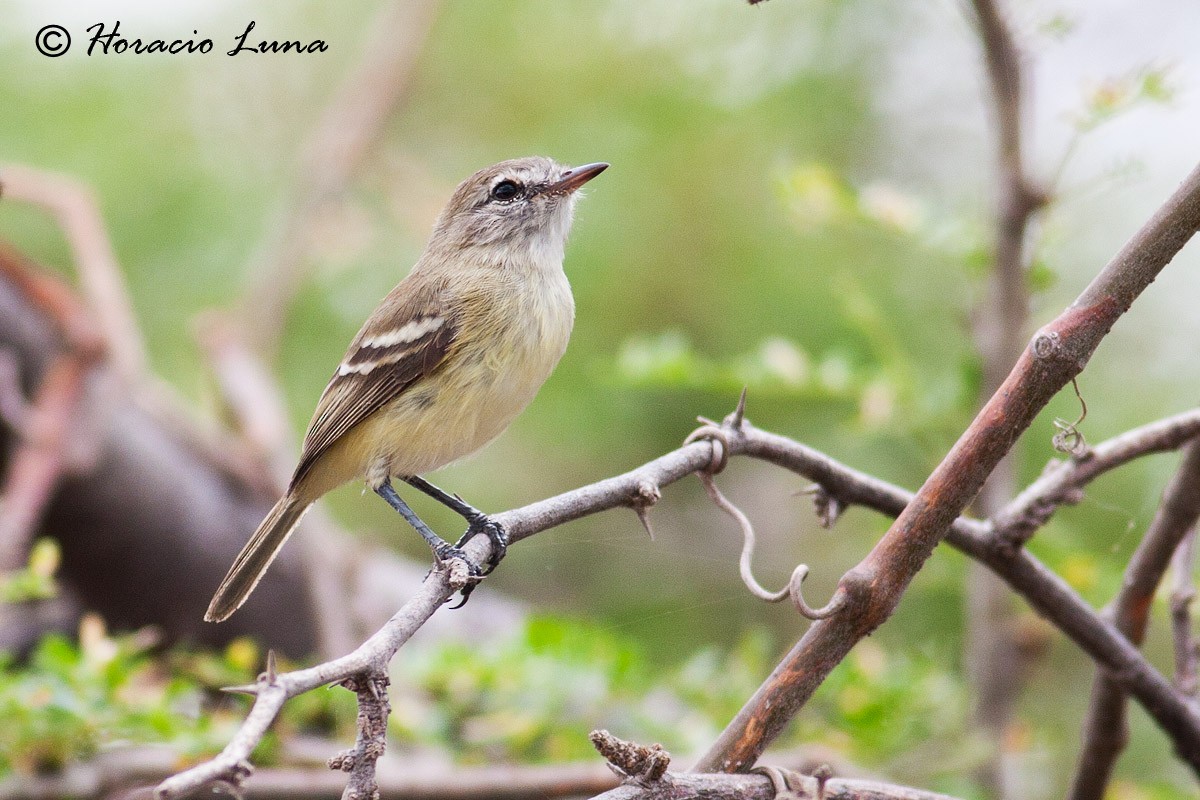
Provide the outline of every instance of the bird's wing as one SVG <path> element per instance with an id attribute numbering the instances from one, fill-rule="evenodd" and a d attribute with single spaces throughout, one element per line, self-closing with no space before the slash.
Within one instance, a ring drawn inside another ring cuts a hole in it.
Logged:
<path id="1" fill-rule="evenodd" d="M 293 488 L 305 476 L 324 452 L 342 436 L 443 364 L 457 339 L 459 324 L 454 312 L 435 296 L 414 297 L 403 292 L 403 283 L 387 298 L 354 339 L 322 395 L 305 438 L 300 460 L 292 480 Z"/>

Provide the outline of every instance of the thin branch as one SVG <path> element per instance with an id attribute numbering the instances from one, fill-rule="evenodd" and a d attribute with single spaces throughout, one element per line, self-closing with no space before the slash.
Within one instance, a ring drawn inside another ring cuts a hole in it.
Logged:
<path id="1" fill-rule="evenodd" d="M 1174 553 L 1187 533 L 1193 529 L 1200 515 L 1200 443 L 1193 442 L 1184 449 L 1181 465 L 1165 491 L 1161 505 L 1129 563 L 1121 589 L 1112 605 L 1112 614 L 1116 627 L 1135 645 L 1140 645 L 1144 639 L 1154 595 Z M 1115 680 L 1099 670 L 1093 686 L 1090 706 L 1084 724 L 1084 743 L 1069 797 L 1073 800 L 1099 800 L 1105 794 L 1115 762 L 1128 740 L 1125 694 Z"/>
<path id="2" fill-rule="evenodd" d="M 979 307 L 980 319 L 975 338 L 983 359 L 985 400 L 998 388 L 1023 350 L 1028 319 L 1029 292 L 1025 274 L 1025 239 L 1032 216 L 1048 199 L 1044 191 L 1036 187 L 1027 173 L 1021 146 L 1024 109 L 1022 55 L 1003 14 L 994 0 L 973 0 L 972 4 L 984 55 L 997 132 L 997 166 L 998 188 L 994 262 L 988 300 Z"/>
<path id="3" fill-rule="evenodd" d="M 597 796 L 594 800 L 682 800 L 686 798 L 704 798 L 708 800 L 775 800 L 779 796 L 768 777 L 760 775 L 669 773 L 662 780 L 648 786 L 625 785 Z M 824 788 L 823 800 L 954 800 L 948 796 L 933 792 L 871 781 L 833 778 L 827 781 Z M 815 784 L 790 796 L 795 800 L 817 800 Z"/>
<path id="4" fill-rule="evenodd" d="M 249 760 L 254 750 L 288 699 L 320 687 L 341 683 L 357 675 L 375 674 L 384 669 L 395 653 L 454 592 L 444 571 L 432 572 L 415 595 L 378 631 L 350 654 L 306 669 L 273 675 L 270 670 L 261 675 L 254 685 L 242 688 L 255 694 L 255 701 L 247 717 L 231 741 L 215 758 L 165 780 L 155 789 L 158 798 L 179 797 L 220 781 L 239 787 L 252 771 Z M 466 555 L 480 563 L 486 558 L 490 544 L 478 537 L 466 546 Z"/>
<path id="5" fill-rule="evenodd" d="M 1072 306 L 1038 332 L 998 392 L 993 396 L 868 556 L 843 576 L 837 592 L 846 596 L 844 610 L 830 619 L 814 623 L 756 694 L 749 700 L 702 761 L 705 770 L 746 771 L 857 642 L 877 628 L 893 613 L 910 582 L 999 462 L 1055 394 L 1075 377 L 1122 314 L 1200 227 L 1200 167 L 1196 167 L 1181 186 L 1088 286 Z M 1200 742 L 1193 742 L 1188 751 L 1180 754 L 1189 763 L 1200 767 Z"/>
<path id="6" fill-rule="evenodd" d="M 358 715 L 357 721 L 358 737 L 354 748 L 329 760 L 328 765 L 331 769 L 349 773 L 350 778 L 343 792 L 343 800 L 370 800 L 380 795 L 376 774 L 376 766 L 386 749 L 387 720 L 391 710 L 387 692 L 389 678 L 385 666 L 343 682 L 344 687 L 357 693 Z"/>
<path id="7" fill-rule="evenodd" d="M 1011 546 L 1022 546 L 1063 504 L 1075 504 L 1081 501 L 1083 487 L 1103 474 L 1147 454 L 1175 450 L 1200 434 L 1200 408 L 1140 426 L 1101 443 L 1077 456 L 1064 460 L 1051 462 L 1040 478 L 1025 489 L 1007 506 L 991 519 L 997 537 Z"/>
<path id="8" fill-rule="evenodd" d="M 326 108 L 302 154 L 299 170 L 300 186 L 278 225 L 270 232 L 260 248 L 256 266 L 252 269 L 253 283 L 248 292 L 241 315 L 252 344 L 261 353 L 269 355 L 276 349 L 289 306 L 300 286 L 308 248 L 308 233 L 317 214 L 343 192 L 375 142 L 381 137 L 387 121 L 404 100 L 440 4 L 439 0 L 402 1 L 390 0 L 369 29 L 374 32 L 361 57 Z"/>
<path id="9" fill-rule="evenodd" d="M 945 542 L 987 565 L 1039 613 L 1070 638 L 1099 665 L 1103 666 L 1142 704 L 1182 753 L 1200 751 L 1200 719 L 1192 707 L 1122 634 L 1100 616 L 1063 579 L 1024 550 L 1015 551 L 994 539 L 987 522 L 961 517 L 953 522 Z M 825 491 L 846 505 L 860 505 L 896 517 L 913 501 L 913 493 L 843 465 L 826 455 L 787 438 L 755 429 L 747 425 L 739 435 L 730 439 L 732 452 L 762 459 L 795 472 L 825 487 Z M 711 753 L 699 762 L 706 769 Z M 804 680 L 803 674 L 794 674 L 789 680 Z"/>
<path id="10" fill-rule="evenodd" d="M 1170 597 L 1170 604 L 1175 655 L 1175 684 L 1182 693 L 1192 696 L 1196 695 L 1198 687 L 1197 668 L 1197 643 L 1193 637 L 1190 608 L 1196 594 L 1193 578 L 1197 532 L 1195 526 L 1183 539 L 1172 558 L 1172 591 Z"/>
<path id="11" fill-rule="evenodd" d="M 868 780 L 832 778 L 824 781 L 819 793 L 816 778 L 804 776 L 805 780 L 797 781 L 792 794 L 786 795 L 778 791 L 769 777 L 759 774 L 734 774 L 722 773 L 708 774 L 667 772 L 660 780 L 646 783 L 630 783 L 600 794 L 593 800 L 682 800 L 686 798 L 704 798 L 708 800 L 774 800 L 788 796 L 797 800 L 954 800 L 949 796 L 934 792 Z"/>
<path id="12" fill-rule="evenodd" d="M 0 168 L 0 179 L 4 198 L 26 202 L 43 208 L 56 218 L 70 245 L 82 288 L 98 330 L 106 345 L 109 357 L 119 375 L 133 382 L 145 375 L 146 363 L 145 348 L 126 286 L 93 191 L 86 184 L 69 177 L 9 163 Z"/>

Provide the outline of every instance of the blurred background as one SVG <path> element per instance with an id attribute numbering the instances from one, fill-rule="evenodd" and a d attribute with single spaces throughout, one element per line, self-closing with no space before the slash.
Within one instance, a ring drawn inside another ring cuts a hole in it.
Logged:
<path id="1" fill-rule="evenodd" d="M 915 490 L 973 416 L 982 378 L 970 325 L 984 292 L 994 228 L 994 141 L 979 42 L 963 3 L 691 0 L 523 2 L 410 4 L 393 36 L 415 59 L 393 110 L 349 180 L 289 242 L 302 257 L 272 369 L 286 400 L 290 445 L 295 447 L 324 383 L 364 317 L 418 257 L 435 216 L 459 180 L 498 159 L 542 153 L 565 163 L 611 162 L 580 205 L 565 264 L 578 307 L 568 354 L 529 410 L 485 452 L 432 477 L 485 510 L 505 510 L 627 470 L 679 445 L 701 414 L 720 419 L 748 387 L 747 417 L 756 425 L 800 440 L 862 470 Z M 243 305 L 278 231 L 307 185 L 306 143 L 391 12 L 376 2 L 2 3 L 0 12 L 0 160 L 72 176 L 92 187 L 127 283 L 152 367 L 200 417 L 222 420 L 222 397 L 196 334 L 203 313 Z M 500 643 L 477 677 L 549 653 L 544 669 L 568 683 L 593 669 L 637 673 L 628 690 L 667 748 L 702 750 L 805 627 L 791 609 L 755 601 L 737 580 L 738 529 L 709 503 L 696 480 L 671 486 L 651 513 L 653 541 L 627 510 L 594 516 L 521 542 L 487 584 L 541 621 Z M 1015 0 L 1006 5 L 1030 66 L 1026 152 L 1032 173 L 1056 195 L 1030 234 L 1034 328 L 1066 306 L 1195 163 L 1200 107 L 1200 6 L 1180 0 Z M 819 744 L 872 772 L 925 787 L 985 797 L 974 775 L 991 746 L 972 737 L 963 662 L 965 558 L 944 547 L 926 564 L 892 620 L 857 649 L 793 726 L 790 742 Z M 1079 380 L 1090 411 L 1082 431 L 1090 442 L 1194 405 L 1200 393 L 1197 249 L 1183 253 L 1112 332 Z M 759 529 L 758 575 L 768 586 L 782 585 L 800 560 L 812 566 L 807 596 L 819 604 L 888 526 L 885 518 L 854 508 L 829 532 L 818 526 L 801 479 L 764 465 L 735 460 L 718 482 Z M 1099 480 L 1082 504 L 1060 512 L 1030 546 L 1097 607 L 1109 601 L 1177 459 L 1158 455 Z M 1003 746 L 1020 797 L 1059 797 L 1071 774 L 1092 663 L 1059 635 L 1021 616 L 1039 650 Z M 1132 746 L 1119 765 L 1114 798 L 1184 797 L 1194 789 L 1165 740 L 1136 706 Z M 362 538 L 425 561 L 425 547 L 386 507 L 350 486 L 325 501 L 336 521 Z M 36 208 L 0 205 L 0 238 L 73 283 L 73 254 L 56 223 Z M 209 55 L 85 55 L 87 26 L 117 20 L 126 38 L 212 37 Z M 1065 391 L 1021 441 L 1016 468 L 1023 486 L 1052 458 L 1053 419 L 1078 417 L 1078 400 Z M 251 18 L 255 37 L 326 41 L 327 53 L 223 56 Z M 53 60 L 35 52 L 32 33 L 52 21 L 73 33 L 72 52 Z M 1165 602 L 1155 612 L 1147 648 L 1155 664 L 1170 664 Z M 659 682 L 711 711 L 708 715 L 653 703 Z M 457 530 L 450 513 L 416 496 L 412 505 L 439 531 Z M 451 651 L 421 661 L 430 676 L 459 669 Z M 475 760 L 491 757 L 463 728 L 450 738 Z"/>

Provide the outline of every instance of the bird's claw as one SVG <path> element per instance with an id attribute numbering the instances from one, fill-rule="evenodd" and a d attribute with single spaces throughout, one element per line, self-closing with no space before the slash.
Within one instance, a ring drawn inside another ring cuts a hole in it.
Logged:
<path id="1" fill-rule="evenodd" d="M 509 537 L 502 525 L 486 515 L 482 514 L 471 519 L 467 530 L 455 546 L 459 549 L 477 535 L 482 534 L 487 536 L 492 545 L 491 553 L 486 563 L 486 569 L 481 575 L 488 575 L 495 569 L 506 554 L 509 541 Z"/>

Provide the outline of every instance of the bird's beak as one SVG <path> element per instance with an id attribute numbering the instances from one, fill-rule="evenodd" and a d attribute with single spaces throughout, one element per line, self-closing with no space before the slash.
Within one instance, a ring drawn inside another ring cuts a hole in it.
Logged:
<path id="1" fill-rule="evenodd" d="M 558 181 L 548 187 L 548 191 L 555 194 L 567 194 L 575 191 L 609 167 L 609 163 L 597 162 L 572 168 L 566 171 Z"/>

